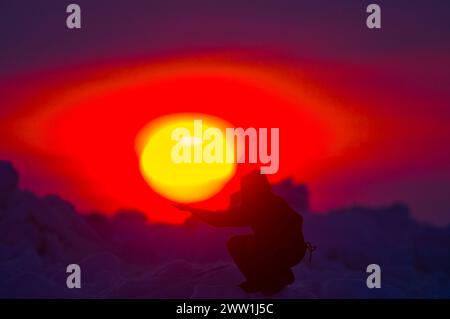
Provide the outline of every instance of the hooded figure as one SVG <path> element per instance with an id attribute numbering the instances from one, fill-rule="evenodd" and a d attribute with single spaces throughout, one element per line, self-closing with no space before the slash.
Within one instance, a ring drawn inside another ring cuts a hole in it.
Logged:
<path id="1" fill-rule="evenodd" d="M 221 227 L 251 227 L 253 234 L 233 236 L 228 242 L 228 251 L 238 267 L 247 280 L 238 285 L 247 292 L 255 292 L 260 291 L 268 295 L 276 293 L 295 280 L 291 268 L 302 260 L 307 249 L 307 245 L 304 240 L 302 229 L 304 219 L 288 205 L 286 201 L 272 192 L 266 176 L 261 174 L 256 170 L 242 177 L 240 185 L 241 191 L 232 196 L 229 209 L 222 211 L 211 211 L 193 208 L 184 204 L 175 204 L 180 209 L 189 211 L 196 217 L 211 225 Z"/>

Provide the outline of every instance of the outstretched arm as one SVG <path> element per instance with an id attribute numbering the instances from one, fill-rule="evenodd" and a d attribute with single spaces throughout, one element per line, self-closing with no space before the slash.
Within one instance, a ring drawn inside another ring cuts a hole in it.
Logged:
<path id="1" fill-rule="evenodd" d="M 194 208 L 188 205 L 184 204 L 174 204 L 175 207 L 181 210 L 188 211 L 206 223 L 216 227 L 238 227 L 249 226 L 242 217 L 238 210 L 232 209 L 225 210 L 219 211 L 214 211 L 202 209 Z"/>

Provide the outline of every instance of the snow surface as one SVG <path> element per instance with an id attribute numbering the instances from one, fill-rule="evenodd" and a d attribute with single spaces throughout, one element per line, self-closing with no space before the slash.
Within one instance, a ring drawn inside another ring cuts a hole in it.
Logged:
<path id="1" fill-rule="evenodd" d="M 18 175 L 10 163 L 2 161 L 0 165 L 0 298 L 264 298 L 259 294 L 246 294 L 236 286 L 244 279 L 227 255 L 226 242 L 231 235 L 248 232 L 248 229 L 218 229 L 190 220 L 181 226 L 150 224 L 140 212 L 122 211 L 110 218 L 100 214 L 80 215 L 71 204 L 55 196 L 38 197 L 31 193 L 17 189 Z M 310 264 L 307 258 L 294 268 L 297 281 L 273 298 L 450 298 L 450 227 L 439 228 L 419 223 L 410 217 L 407 205 L 395 204 L 389 207 L 375 208 L 354 207 L 319 215 L 303 212 L 306 238 L 318 247 Z M 303 210 L 307 206 L 304 202 L 305 187 L 286 182 L 277 189 L 295 208 Z M 380 264 L 382 271 L 382 289 L 368 289 L 366 285 L 366 266 L 373 263 Z M 72 263 L 80 264 L 82 273 L 82 289 L 68 289 L 66 285 L 66 266 Z"/>

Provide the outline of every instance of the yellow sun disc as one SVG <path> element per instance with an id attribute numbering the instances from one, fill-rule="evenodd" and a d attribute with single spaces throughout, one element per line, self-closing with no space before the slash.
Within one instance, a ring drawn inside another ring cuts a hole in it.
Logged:
<path id="1" fill-rule="evenodd" d="M 234 161 L 227 161 L 226 156 L 234 158 L 233 147 L 228 144 L 225 137 L 225 129 L 232 126 L 228 123 L 218 118 L 202 114 L 189 114 L 166 115 L 151 122 L 139 132 L 136 141 L 136 148 L 140 161 L 141 174 L 154 191 L 171 200 L 179 202 L 195 202 L 207 199 L 219 192 L 234 174 L 236 169 Z"/>

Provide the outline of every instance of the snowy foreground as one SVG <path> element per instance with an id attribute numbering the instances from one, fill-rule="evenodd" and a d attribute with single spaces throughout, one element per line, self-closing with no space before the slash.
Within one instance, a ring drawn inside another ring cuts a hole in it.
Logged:
<path id="1" fill-rule="evenodd" d="M 76 212 L 71 204 L 55 196 L 39 198 L 32 194 L 17 189 L 17 175 L 11 165 L 0 161 L 0 298 L 252 298 L 263 298 L 258 294 L 246 294 L 235 286 L 244 280 L 227 255 L 226 242 L 230 235 L 249 231 L 245 229 L 218 229 L 209 227 L 192 220 L 181 226 L 156 225 L 148 223 L 142 215 L 136 212 L 119 212 L 111 219 L 99 214 L 83 216 Z M 311 263 L 306 259 L 294 269 L 297 279 L 295 283 L 273 297 L 281 298 L 385 298 L 450 297 L 450 227 L 438 228 L 421 224 L 411 219 L 407 207 L 399 204 L 390 207 L 371 209 L 359 207 L 337 211 L 324 215 L 304 213 L 306 238 L 318 246 Z M 380 264 L 382 271 L 382 289 L 368 289 L 366 285 L 366 266 L 373 263 Z M 82 289 L 68 289 L 66 285 L 66 266 L 73 263 L 80 264 L 82 273 Z M 296 187 L 288 183 L 279 191 L 295 207 L 299 206 Z"/>

